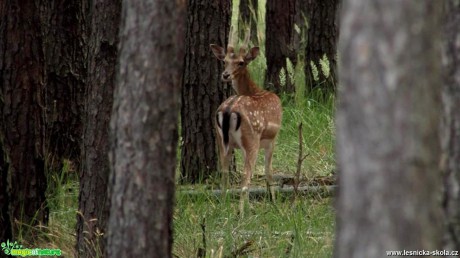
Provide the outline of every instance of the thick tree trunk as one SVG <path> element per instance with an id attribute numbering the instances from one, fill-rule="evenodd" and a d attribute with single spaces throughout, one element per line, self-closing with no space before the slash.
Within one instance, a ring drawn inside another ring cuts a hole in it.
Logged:
<path id="1" fill-rule="evenodd" d="M 45 80 L 46 90 L 43 94 L 46 108 L 46 141 L 47 163 L 48 171 L 52 173 L 60 173 L 62 168 L 62 158 L 71 159 L 77 167 L 80 159 L 80 149 L 82 130 L 83 95 L 86 76 L 86 43 L 87 39 L 86 30 L 86 3 L 82 0 L 50 0 L 37 3 L 40 7 L 41 35 L 43 39 L 43 47 L 46 73 Z"/>
<path id="2" fill-rule="evenodd" d="M 441 249 L 443 223 L 441 201 L 442 195 L 441 174 L 438 167 L 440 154 L 438 129 L 441 115 L 440 96 L 441 85 L 439 57 L 439 6 L 429 1 L 373 1 L 356 0 L 345 2 L 342 19 L 342 36 L 340 46 L 341 60 L 339 102 L 337 114 L 337 156 L 340 169 L 337 202 L 337 229 L 335 257 L 384 257 L 387 250 L 432 250 Z"/>
<path id="3" fill-rule="evenodd" d="M 146 2 L 136 2 L 124 0 L 123 3 L 118 75 L 114 103 L 113 116 L 111 122 L 112 137 L 111 164 L 112 173 L 110 182 L 113 184 L 108 232 L 108 257 L 171 257 L 172 237 L 172 222 L 174 195 L 177 137 L 178 139 L 177 120 L 179 109 L 180 82 L 183 57 L 185 17 L 185 1 L 166 1 L 154 0 Z"/>
<path id="4" fill-rule="evenodd" d="M 88 52 L 87 81 L 85 93 L 85 107 L 83 115 L 85 123 L 84 128 L 80 175 L 79 215 L 77 219 L 77 249 L 80 257 L 91 257 L 102 256 L 105 252 L 106 238 L 106 230 L 109 207 L 108 191 L 109 165 L 108 155 L 109 147 L 108 140 L 109 124 L 113 102 L 113 93 L 117 60 L 117 53 L 118 35 L 121 13 L 121 0 L 111 1 L 99 0 L 91 3 L 88 16 L 89 24 L 88 28 L 89 32 Z"/>
<path id="5" fill-rule="evenodd" d="M 288 0 L 284 1 L 272 0 L 267 0 L 266 21 L 266 48 L 267 68 L 265 80 L 265 87 L 278 93 L 283 92 L 287 92 L 291 93 L 295 91 L 293 82 L 289 80 L 287 69 L 286 59 L 289 58 L 292 63 L 296 63 L 298 51 L 295 45 L 296 32 L 295 30 L 296 14 L 299 8 L 297 5 L 297 0 Z M 286 76 L 284 83 L 280 80 L 280 73 L 283 68 Z"/>
<path id="6" fill-rule="evenodd" d="M 457 42 L 460 37 L 460 5 L 457 1 L 449 0 L 444 3 L 445 18 L 444 31 L 444 46 L 443 50 L 444 72 L 445 84 L 443 89 L 444 121 L 441 136 L 443 151 L 443 162 L 445 193 L 444 207 L 447 219 L 447 228 L 445 236 L 445 249 L 456 250 L 460 250 L 460 149 L 460 52 L 460 44 Z"/>
<path id="7" fill-rule="evenodd" d="M 308 29 L 306 49 L 305 52 L 305 65 L 306 83 L 311 87 L 316 87 L 317 85 L 327 92 L 334 92 L 337 84 L 337 43 L 339 35 L 338 16 L 338 9 L 340 0 L 305 0 L 307 8 Z M 329 62 L 329 75 L 327 78 L 321 68 L 320 61 L 325 54 Z M 317 68 L 318 74 L 317 78 L 319 80 L 315 82 L 315 77 L 312 71 L 311 61 L 313 62 Z"/>
<path id="8" fill-rule="evenodd" d="M 240 0 L 239 6 L 239 10 L 238 25 L 240 31 L 240 35 L 244 35 L 243 31 L 244 32 L 247 26 L 251 25 L 251 36 L 250 40 L 254 45 L 259 45 L 258 34 L 257 30 L 258 14 L 258 0 Z"/>
<path id="9" fill-rule="evenodd" d="M 12 1 L 3 1 L 0 5 L 0 13 L 1 21 L 0 30 L 2 36 L 0 40 L 0 104 L 0 116 L 1 122 L 0 135 L 5 159 L 2 165 L 2 183 L 6 183 L 4 178 L 7 173 L 8 193 L 8 203 L 3 205 L 8 205 L 10 223 L 12 223 L 12 234 L 15 238 L 21 231 L 27 237 L 33 237 L 33 231 L 28 227 L 47 223 L 48 213 L 45 196 L 47 183 L 45 175 L 45 157 L 44 153 L 45 145 L 45 104 L 44 100 L 45 84 L 45 66 L 40 29 L 39 5 L 33 1 Z"/>
<path id="10" fill-rule="evenodd" d="M 200 180 L 204 180 L 217 171 L 218 165 L 217 151 L 215 143 L 215 134 L 213 124 L 213 118 L 218 107 L 232 92 L 231 86 L 221 82 L 221 74 L 223 70 L 222 62 L 215 59 L 210 49 L 209 44 L 216 44 L 226 47 L 230 21 L 231 0 L 198 0 L 196 1 L 189 1 L 187 19 L 185 66 L 182 89 L 181 126 L 182 139 L 181 146 L 181 168 L 182 182 L 196 183 Z"/>
<path id="11" fill-rule="evenodd" d="M 4 145 L 0 140 L 0 239 L 4 240 L 7 239 L 12 239 L 12 231 L 8 209 L 9 201 L 7 189 L 7 179 L 8 169 L 7 164 L 5 160 Z M 0 30 L 1 33 L 1 27 Z"/>

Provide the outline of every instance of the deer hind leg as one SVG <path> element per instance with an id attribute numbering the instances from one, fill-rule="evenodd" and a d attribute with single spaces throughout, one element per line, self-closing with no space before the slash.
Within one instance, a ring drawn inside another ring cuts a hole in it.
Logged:
<path id="1" fill-rule="evenodd" d="M 249 202 L 249 189 L 250 183 L 255 166 L 257 158 L 258 150 L 258 146 L 256 146 L 248 150 L 244 149 L 243 151 L 244 157 L 244 176 L 242 184 L 242 191 L 240 199 L 240 213 L 243 214 L 245 202 Z"/>
<path id="2" fill-rule="evenodd" d="M 221 179 L 221 189 L 225 190 L 228 189 L 229 185 L 229 179 L 230 163 L 232 158 L 233 152 L 233 148 L 229 146 L 227 153 L 225 153 L 225 151 L 221 137 L 218 133 L 217 135 L 218 146 L 219 154 L 220 167 Z"/>
<path id="3" fill-rule="evenodd" d="M 267 190 L 269 193 L 270 198 L 273 202 L 275 199 L 275 186 L 273 181 L 272 170 L 272 159 L 274 148 L 274 141 L 270 141 L 269 143 L 268 141 L 264 147 L 265 153 L 265 161 L 264 159 L 265 165 L 265 171 Z"/>

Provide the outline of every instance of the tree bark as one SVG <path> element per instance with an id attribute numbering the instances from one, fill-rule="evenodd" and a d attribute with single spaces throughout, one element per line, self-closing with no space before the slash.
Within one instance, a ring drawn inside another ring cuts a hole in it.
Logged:
<path id="1" fill-rule="evenodd" d="M 296 63 L 298 51 L 295 45 L 295 30 L 296 14 L 299 8 L 297 5 L 297 0 L 287 0 L 285 1 L 269 0 L 267 2 L 266 19 L 266 48 L 267 68 L 265 82 L 267 88 L 277 93 L 286 92 L 291 93 L 295 91 L 294 84 L 288 79 L 287 70 L 286 58 L 290 59 L 292 63 Z M 280 73 L 283 68 L 287 77 L 283 86 L 280 80 Z"/>
<path id="2" fill-rule="evenodd" d="M 259 45 L 257 26 L 258 18 L 258 0 L 240 0 L 239 7 L 239 13 L 238 22 L 239 22 L 238 26 L 240 31 L 240 35 L 245 35 L 242 33 L 247 27 L 249 24 L 251 27 L 251 36 L 250 40 L 254 45 Z"/>
<path id="3" fill-rule="evenodd" d="M 7 164 L 8 164 L 5 160 L 5 154 L 4 149 L 5 147 L 0 140 L 0 239 L 5 240 L 12 239 L 12 231 L 9 214 L 8 210 L 9 200 L 7 189 L 7 179 L 8 169 Z"/>
<path id="4" fill-rule="evenodd" d="M 307 42 L 305 52 L 305 64 L 306 84 L 313 88 L 317 85 L 327 92 L 334 92 L 337 84 L 337 42 L 339 37 L 338 14 L 340 0 L 306 0 L 306 5 L 308 24 Z M 329 76 L 327 79 L 321 69 L 319 61 L 325 55 L 329 61 Z M 315 64 L 318 69 L 318 81 L 314 81 L 314 76 L 312 71 L 311 62 Z"/>
<path id="5" fill-rule="evenodd" d="M 87 4 L 82 0 L 51 0 L 36 2 L 40 8 L 40 29 L 43 40 L 42 47 L 44 54 L 46 75 L 44 82 L 47 90 L 43 92 L 45 105 L 46 139 L 45 143 L 47 155 L 46 165 L 49 173 L 61 173 L 62 167 L 62 162 L 64 158 L 72 160 L 77 168 L 80 157 L 80 150 L 82 130 L 82 124 L 83 97 L 86 75 L 86 19 L 85 13 Z"/>
<path id="6" fill-rule="evenodd" d="M 42 49 L 42 40 L 40 32 L 40 26 L 39 5 L 33 1 L 3 1 L 0 5 L 0 13 L 1 21 L 0 30 L 2 37 L 0 41 L 0 78 L 1 82 L 0 101 L 0 117 L 1 121 L 0 134 L 5 159 L 2 165 L 2 183 L 5 183 L 5 176 L 7 176 L 8 202 L 1 205 L 8 205 L 10 223 L 12 223 L 12 236 L 17 237 L 20 232 L 26 237 L 33 238 L 34 234 L 30 227 L 40 224 L 46 224 L 48 220 L 48 209 L 46 203 L 45 193 L 47 185 L 45 174 L 45 157 L 44 153 L 45 145 L 45 109 L 44 105 L 45 79 L 45 58 Z"/>
<path id="7" fill-rule="evenodd" d="M 108 181 L 110 168 L 108 158 L 109 144 L 108 137 L 110 116 L 112 111 L 114 86 L 118 52 L 117 48 L 119 27 L 121 14 L 121 0 L 113 1 L 99 0 L 90 3 L 89 10 L 87 14 L 89 37 L 87 56 L 88 60 L 85 96 L 85 108 L 83 114 L 84 126 L 81 161 L 80 178 L 79 213 L 77 220 L 77 249 L 80 257 L 101 257 L 105 253 L 107 220 L 110 207 L 108 193 Z"/>
<path id="8" fill-rule="evenodd" d="M 443 150 L 443 158 L 442 167 L 444 171 L 444 185 L 445 189 L 444 204 L 445 213 L 446 213 L 447 228 L 445 236 L 445 249 L 456 250 L 460 250 L 460 151 L 460 50 L 460 46 L 458 42 L 460 35 L 460 4 L 456 1 L 449 0 L 444 2 L 444 32 L 443 63 L 444 73 L 443 102 L 444 112 L 441 137 Z"/>
<path id="9" fill-rule="evenodd" d="M 213 173 L 217 171 L 218 165 L 217 151 L 215 143 L 215 134 L 212 122 L 216 111 L 221 102 L 231 94 L 231 86 L 221 82 L 221 74 L 224 70 L 222 62 L 215 59 L 210 49 L 210 44 L 216 44 L 226 47 L 230 21 L 231 0 L 198 0 L 189 2 L 188 7 L 186 37 L 185 44 L 186 48 L 184 74 L 182 86 L 181 131 L 182 136 L 181 149 L 181 182 L 196 183 L 207 178 Z"/>
<path id="10" fill-rule="evenodd" d="M 179 110 L 179 91 L 183 57 L 184 23 L 186 1 L 162 1 L 156 0 L 140 2 L 125 0 L 123 2 L 119 57 L 119 65 L 111 128 L 112 133 L 110 159 L 112 173 L 110 181 L 113 185 L 108 230 L 108 244 L 107 249 L 108 257 L 171 257 L 172 235 L 172 222 L 174 195 L 177 139 L 177 118 Z"/>
<path id="11" fill-rule="evenodd" d="M 387 250 L 440 250 L 443 225 L 441 201 L 442 195 L 441 174 L 439 170 L 440 147 L 438 129 L 441 114 L 440 98 L 441 82 L 440 73 L 439 24 L 437 20 L 440 14 L 439 6 L 429 1 L 411 2 L 389 1 L 385 0 L 375 1 L 354 0 L 345 2 L 342 19 L 340 50 L 341 58 L 339 101 L 337 115 L 337 156 L 340 169 L 337 202 L 337 233 L 335 247 L 335 257 L 383 257 Z"/>

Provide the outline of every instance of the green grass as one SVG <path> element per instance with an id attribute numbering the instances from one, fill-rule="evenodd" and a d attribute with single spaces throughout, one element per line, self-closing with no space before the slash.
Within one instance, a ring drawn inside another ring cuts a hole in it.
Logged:
<path id="1" fill-rule="evenodd" d="M 21 224 L 21 230 L 14 240 L 21 244 L 24 248 L 61 249 L 62 253 L 64 257 L 75 257 L 76 233 L 76 221 L 78 206 L 78 201 L 79 185 L 77 176 L 69 161 L 64 161 L 64 165 L 61 171 L 57 172 L 51 171 L 47 171 L 47 175 L 48 189 L 46 193 L 47 203 L 49 210 L 49 220 L 48 225 L 33 226 Z"/>
<path id="2" fill-rule="evenodd" d="M 204 248 L 202 224 L 205 225 L 206 257 L 230 257 L 239 249 L 247 243 L 251 243 L 243 257 L 330 257 L 332 253 L 334 222 L 334 214 L 331 207 L 331 199 L 300 199 L 293 203 L 288 200 L 279 200 L 274 204 L 264 201 L 250 201 L 250 212 L 241 218 L 238 214 L 238 201 L 229 199 L 216 199 L 205 192 L 199 199 L 191 199 L 178 191 L 177 196 L 177 203 L 174 216 L 174 245 L 173 252 L 176 257 L 195 257 L 199 248 Z M 220 249 L 222 249 L 222 256 L 218 255 Z"/>

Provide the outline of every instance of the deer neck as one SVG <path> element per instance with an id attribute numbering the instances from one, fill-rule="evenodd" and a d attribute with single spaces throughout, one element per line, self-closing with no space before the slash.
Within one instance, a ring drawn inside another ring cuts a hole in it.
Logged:
<path id="1" fill-rule="evenodd" d="M 236 91 L 237 95 L 253 95 L 258 92 L 262 90 L 258 88 L 258 87 L 251 79 L 247 70 L 243 70 L 237 77 L 232 80 L 232 86 L 235 91 Z"/>

